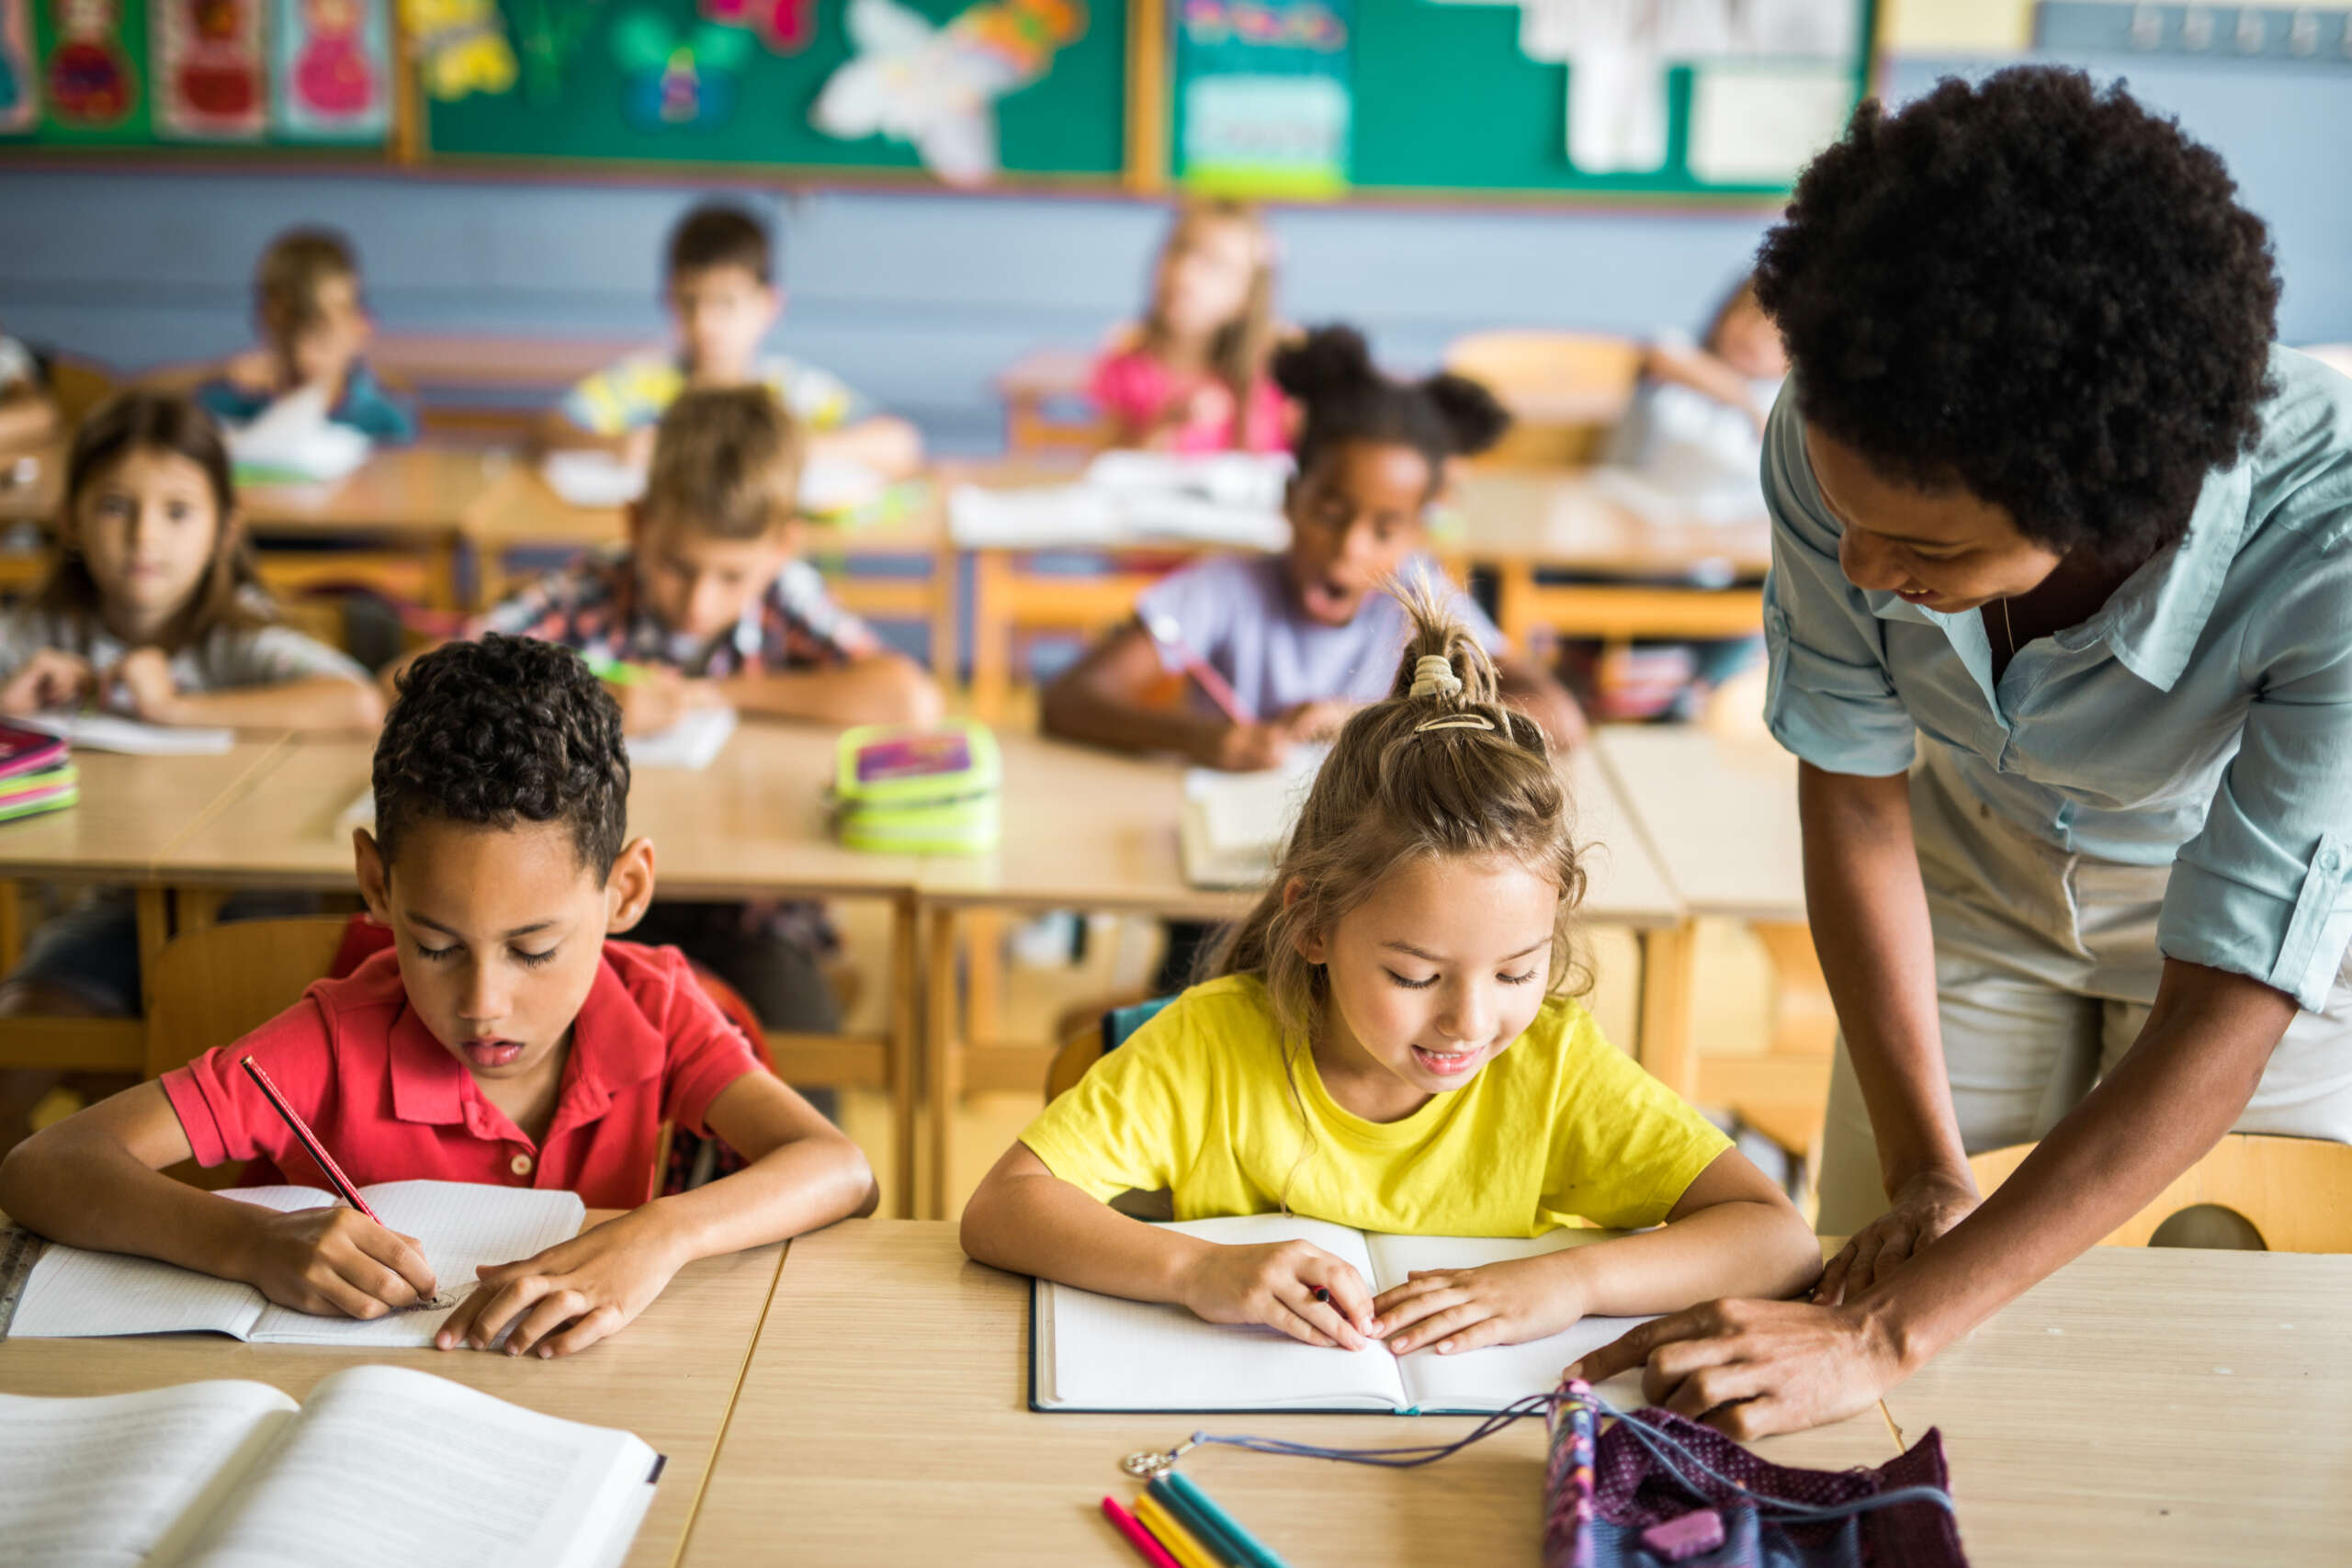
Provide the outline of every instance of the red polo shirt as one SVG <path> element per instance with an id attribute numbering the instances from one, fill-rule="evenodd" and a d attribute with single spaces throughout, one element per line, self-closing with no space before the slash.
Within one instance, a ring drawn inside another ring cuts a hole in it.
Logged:
<path id="1" fill-rule="evenodd" d="M 699 1133 L 708 1103 L 741 1075 L 763 1070 L 746 1041 L 703 991 L 678 950 L 606 942 L 595 979 L 576 1018 L 556 1110 L 544 1140 L 534 1142 L 483 1095 L 470 1073 L 409 1006 L 393 952 L 377 953 L 345 978 L 315 982 L 296 1006 L 231 1046 L 214 1049 L 161 1080 L 200 1166 L 249 1160 L 244 1181 L 331 1186 L 237 1062 L 251 1053 L 356 1184 L 422 1179 L 576 1190 L 589 1207 L 634 1208 L 650 1197 L 662 1120 Z"/>

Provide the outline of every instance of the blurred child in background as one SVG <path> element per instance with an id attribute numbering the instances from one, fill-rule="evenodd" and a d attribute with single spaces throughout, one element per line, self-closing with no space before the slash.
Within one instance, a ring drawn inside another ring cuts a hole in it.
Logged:
<path id="1" fill-rule="evenodd" d="M 1272 238 L 1254 209 L 1229 201 L 1195 201 L 1180 208 L 1157 260 L 1148 313 L 1140 325 L 1125 330 L 1094 368 L 1091 392 L 1117 446 L 1193 453 L 1223 451 L 1276 452 L 1289 445 L 1289 412 L 1268 367 L 1274 342 Z"/>
<path id="2" fill-rule="evenodd" d="M 418 429 L 413 407 L 387 389 L 363 358 L 374 329 L 363 303 L 358 261 L 346 238 L 330 230 L 306 227 L 280 234 L 264 253 L 255 276 L 256 316 L 262 344 L 226 362 L 196 389 L 197 401 L 223 423 L 239 426 L 254 421 L 286 396 L 311 388 L 320 390 L 328 421 L 354 429 L 378 444 L 398 445 L 415 440 Z"/>

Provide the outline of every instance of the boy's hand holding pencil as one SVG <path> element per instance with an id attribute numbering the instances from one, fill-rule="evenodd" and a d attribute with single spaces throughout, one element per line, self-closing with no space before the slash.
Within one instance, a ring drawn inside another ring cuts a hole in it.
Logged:
<path id="1" fill-rule="evenodd" d="M 246 1249 L 229 1275 L 251 1284 L 276 1303 L 315 1314 L 372 1319 L 432 1301 L 437 1283 L 417 1239 L 391 1231 L 356 1209 L 337 1205 L 282 1213 L 253 1205 L 238 1205 L 252 1210 Z"/>

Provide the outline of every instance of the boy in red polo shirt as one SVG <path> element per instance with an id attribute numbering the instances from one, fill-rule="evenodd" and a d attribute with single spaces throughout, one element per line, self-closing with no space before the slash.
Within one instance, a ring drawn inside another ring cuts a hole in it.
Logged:
<path id="1" fill-rule="evenodd" d="M 439 1345 L 486 1348 L 511 1324 L 510 1354 L 565 1355 L 631 1322 L 687 1260 L 775 1241 L 872 1208 L 876 1187 L 862 1152 L 758 1062 L 674 951 L 608 941 L 641 917 L 654 893 L 653 851 L 645 840 L 623 842 L 628 770 L 617 706 L 576 655 L 548 643 L 495 636 L 435 650 L 408 671 L 374 757 L 375 832 L 355 832 L 359 887 L 396 942 L 344 979 L 316 983 L 294 1008 L 236 1043 L 85 1110 L 27 1140 L 0 1163 L 0 1208 L 36 1231 L 75 1246 L 142 1255 L 253 1284 L 272 1301 L 313 1313 L 374 1317 L 430 1297 L 438 1287 L 417 1244 L 341 1205 L 286 1214 L 222 1199 L 158 1174 L 175 1162 L 251 1161 L 246 1179 L 329 1185 L 236 1064 L 253 1055 L 357 1184 L 418 1178 L 572 1189 L 591 1205 L 631 1211 L 537 1256 L 492 1269 L 443 1327 Z M 646 1202 L 663 1119 L 716 1134 L 751 1163 L 701 1189 Z"/>

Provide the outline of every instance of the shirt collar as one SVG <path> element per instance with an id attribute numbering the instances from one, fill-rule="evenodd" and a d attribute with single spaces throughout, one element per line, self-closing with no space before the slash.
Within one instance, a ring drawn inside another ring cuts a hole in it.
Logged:
<path id="1" fill-rule="evenodd" d="M 565 1127 L 594 1121 L 608 1108 L 616 1093 L 662 1072 L 667 1044 L 606 959 L 600 955 L 596 975 L 572 1026 L 571 1048 L 549 1136 Z M 393 1113 L 410 1122 L 466 1125 L 477 1137 L 514 1137 L 511 1122 L 481 1095 L 463 1064 L 438 1040 L 416 1011 L 404 1001 L 391 1028 L 388 1066 Z"/>
<path id="2" fill-rule="evenodd" d="M 2105 641 L 2120 662 L 2155 689 L 2168 691 L 2178 679 L 2198 644 L 2240 545 L 2245 528 L 2252 485 L 2251 462 L 2243 462 L 2227 470 L 2207 476 L 2185 535 L 2141 566 L 2091 618 L 2058 635 L 2059 645 L 2072 651 Z M 1990 648 L 1978 610 L 1949 615 L 1909 604 L 1892 592 L 1865 591 L 1864 599 L 1876 618 L 1935 625 L 1943 630 L 1981 683 L 1990 690 Z"/>

